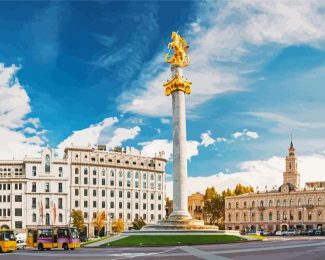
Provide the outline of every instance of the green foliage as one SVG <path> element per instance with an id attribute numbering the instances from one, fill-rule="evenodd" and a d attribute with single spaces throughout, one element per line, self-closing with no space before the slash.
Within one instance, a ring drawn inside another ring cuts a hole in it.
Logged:
<path id="1" fill-rule="evenodd" d="M 83 212 L 80 210 L 78 210 L 72 209 L 71 215 L 73 226 L 79 231 L 77 232 L 82 232 L 84 227 L 84 219 Z"/>
<path id="2" fill-rule="evenodd" d="M 146 225 L 145 221 L 141 218 L 137 219 L 136 219 L 132 222 L 133 226 L 134 231 L 135 230 L 139 230 L 144 226 Z"/>

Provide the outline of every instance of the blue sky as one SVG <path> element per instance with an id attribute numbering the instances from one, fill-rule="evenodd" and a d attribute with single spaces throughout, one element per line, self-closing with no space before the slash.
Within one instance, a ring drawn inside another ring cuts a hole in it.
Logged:
<path id="1" fill-rule="evenodd" d="M 302 158 L 323 158 L 325 147 L 324 135 L 325 121 L 325 91 L 323 85 L 325 78 L 325 20 L 324 5 L 316 1 L 287 2 L 279 1 L 224 1 L 212 2 L 182 1 L 140 2 L 136 1 L 46 2 L 0 2 L 0 105 L 1 157 L 32 155 L 44 146 L 58 147 L 58 151 L 67 145 L 106 143 L 110 145 L 132 146 L 151 154 L 164 149 L 169 157 L 171 150 L 171 98 L 164 96 L 162 84 L 170 77 L 168 65 L 162 60 L 172 31 L 179 31 L 187 40 L 190 46 L 191 65 L 185 70 L 186 77 L 193 81 L 193 94 L 187 97 L 189 177 L 211 176 L 221 172 L 229 175 L 248 170 L 243 166 L 250 162 L 269 163 L 272 158 L 283 158 L 286 154 L 292 132 L 297 151 Z M 169 162 L 166 173 L 173 172 Z"/>

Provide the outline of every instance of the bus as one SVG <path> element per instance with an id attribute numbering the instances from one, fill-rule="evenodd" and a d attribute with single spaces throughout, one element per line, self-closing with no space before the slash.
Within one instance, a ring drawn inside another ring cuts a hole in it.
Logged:
<path id="1" fill-rule="evenodd" d="M 38 226 L 34 227 L 27 227 L 27 247 L 38 248 L 39 252 L 45 250 L 43 249 L 50 250 L 53 248 L 62 248 L 65 250 L 74 249 L 80 247 L 80 242 L 78 233 L 76 228 L 72 227 L 64 226 Z"/>
<path id="2" fill-rule="evenodd" d="M 1 229 L 0 232 L 0 253 L 5 252 L 17 251 L 17 246 L 15 237 L 14 232 L 13 230 L 5 229 Z"/>

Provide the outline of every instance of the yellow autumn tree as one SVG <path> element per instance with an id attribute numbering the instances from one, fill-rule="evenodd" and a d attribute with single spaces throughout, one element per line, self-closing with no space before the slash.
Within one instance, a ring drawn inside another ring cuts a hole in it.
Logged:
<path id="1" fill-rule="evenodd" d="M 73 226 L 77 228 L 78 232 L 82 232 L 84 227 L 84 215 L 82 211 L 80 210 L 78 210 L 72 209 L 71 215 Z"/>
<path id="2" fill-rule="evenodd" d="M 92 224 L 94 227 L 98 232 L 98 233 L 105 227 L 105 223 L 107 218 L 107 213 L 106 215 L 105 211 L 98 211 L 97 210 L 96 215 L 92 220 Z"/>
<path id="3" fill-rule="evenodd" d="M 112 224 L 112 231 L 115 233 L 122 233 L 124 231 L 125 227 L 124 223 L 122 219 L 116 219 L 118 220 L 114 220 Z"/>

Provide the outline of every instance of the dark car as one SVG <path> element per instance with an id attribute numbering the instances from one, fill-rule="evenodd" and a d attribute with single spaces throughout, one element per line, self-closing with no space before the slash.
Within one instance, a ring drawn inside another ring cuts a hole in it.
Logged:
<path id="1" fill-rule="evenodd" d="M 313 229 L 311 229 L 307 231 L 307 234 L 310 235 L 315 235 L 315 230 Z"/>
<path id="2" fill-rule="evenodd" d="M 322 231 L 319 229 L 316 230 L 314 235 L 322 235 Z"/>
<path id="3" fill-rule="evenodd" d="M 308 235 L 308 231 L 306 230 L 300 230 L 300 233 L 298 234 L 303 235 Z"/>

